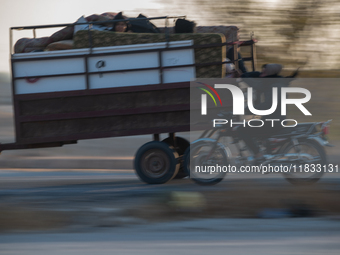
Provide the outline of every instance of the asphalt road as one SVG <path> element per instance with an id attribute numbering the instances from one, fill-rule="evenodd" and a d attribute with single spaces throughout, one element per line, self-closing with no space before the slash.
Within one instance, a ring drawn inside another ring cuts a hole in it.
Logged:
<path id="1" fill-rule="evenodd" d="M 158 195 L 174 192 L 195 192 L 201 194 L 212 192 L 222 192 L 221 194 L 236 196 L 240 189 L 245 189 L 252 193 L 263 191 L 275 192 L 292 189 L 291 185 L 280 176 L 255 177 L 250 181 L 240 176 L 230 176 L 218 185 L 209 187 L 198 186 L 188 179 L 175 181 L 162 185 L 147 185 L 139 181 L 132 170 L 116 171 L 81 171 L 77 170 L 59 171 L 36 169 L 11 170 L 0 170 L 0 208 L 41 209 L 45 214 L 38 214 L 37 223 L 53 212 L 76 212 L 76 223 L 59 228 L 42 230 L 31 229 L 0 232 L 0 255 L 21 254 L 29 255 L 50 254 L 99 254 L 184 254 L 271 254 L 307 254 L 311 255 L 330 254 L 340 254 L 340 220 L 335 217 L 307 218 L 249 219 L 226 218 L 214 219 L 206 215 L 205 219 L 192 218 L 184 221 L 171 219 L 146 221 L 124 215 L 124 208 L 132 208 L 137 211 Z M 337 192 L 340 188 L 339 178 L 325 178 L 319 182 L 319 187 L 327 186 Z M 24 210 L 21 217 L 29 217 Z"/>
<path id="2" fill-rule="evenodd" d="M 207 199 L 215 193 L 219 196 L 233 196 L 234 200 L 243 199 L 235 194 L 240 193 L 248 197 L 259 192 L 260 200 L 265 199 L 268 193 L 276 193 L 279 201 L 286 199 L 280 192 L 289 192 L 288 197 L 302 192 L 306 194 L 301 199 L 308 201 L 321 192 L 332 192 L 333 197 L 340 188 L 340 178 L 334 175 L 326 176 L 315 185 L 304 187 L 295 186 L 286 181 L 280 174 L 270 174 L 266 175 L 256 174 L 248 175 L 230 174 L 219 184 L 212 186 L 202 186 L 195 184 L 191 179 L 173 180 L 168 183 L 160 185 L 149 185 L 140 181 L 133 170 L 121 170 L 117 171 L 105 170 L 74 170 L 30 169 L 13 169 L 9 170 L 0 170 L 0 206 L 18 207 L 22 206 L 42 210 L 69 210 L 80 211 L 84 208 L 107 208 L 120 211 L 129 208 L 138 209 L 140 205 L 158 201 L 161 196 L 167 197 L 174 192 L 191 193 L 196 193 L 204 196 L 208 194 Z M 224 197 L 215 197 L 217 206 L 224 201 Z M 232 205 L 236 201 L 229 201 Z M 272 206 L 276 207 L 275 202 Z"/>
<path id="3" fill-rule="evenodd" d="M 79 254 L 83 255 L 92 254 L 146 254 L 150 255 L 157 254 L 237 254 L 269 255 L 296 254 L 318 255 L 323 254 L 336 255 L 340 254 L 340 245 L 338 241 L 340 237 L 340 221 L 321 219 L 283 219 L 279 220 L 243 219 L 208 219 L 204 220 L 183 221 L 174 223 L 161 223 L 150 225 L 138 225 L 127 228 L 102 229 L 98 230 L 88 229 L 82 232 L 56 233 L 29 233 L 0 235 L 1 254 L 20 254 L 31 255 L 48 254 L 52 255 L 59 254 Z"/>

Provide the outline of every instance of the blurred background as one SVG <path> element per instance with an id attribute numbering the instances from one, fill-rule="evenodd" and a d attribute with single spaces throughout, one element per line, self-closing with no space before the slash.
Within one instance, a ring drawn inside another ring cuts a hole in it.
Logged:
<path id="1" fill-rule="evenodd" d="M 257 45 L 257 55 L 259 63 L 258 68 L 264 63 L 281 63 L 287 68 L 293 68 L 301 67 L 304 69 L 328 70 L 331 75 L 339 75 L 332 72 L 340 68 L 340 56 L 339 52 L 340 42 L 339 38 L 340 10 L 340 4 L 338 1 L 328 0 L 323 1 L 313 0 L 289 0 L 284 2 L 276 0 L 232 0 L 228 1 L 218 0 L 207 1 L 203 0 L 176 1 L 158 1 L 163 4 L 166 10 L 171 14 L 182 13 L 182 10 L 186 10 L 185 15 L 190 19 L 194 20 L 200 25 L 235 25 L 240 28 L 241 38 L 245 40 L 253 33 L 259 41 Z"/>
<path id="2" fill-rule="evenodd" d="M 82 141 L 78 144 L 59 148 L 5 151 L 0 155 L 0 247 L 0 254 L 82 254 L 106 254 L 113 251 L 128 254 L 166 254 L 174 249 L 192 254 L 199 254 L 214 251 L 225 254 L 227 249 L 235 254 L 339 254 L 340 248 L 338 242 L 340 235 L 339 212 L 340 179 L 336 176 L 327 176 L 315 185 L 295 186 L 288 183 L 281 176 L 229 176 L 221 184 L 211 187 L 197 186 L 188 179 L 172 181 L 168 184 L 154 186 L 141 183 L 133 172 L 133 157 L 139 146 L 151 140 L 151 135 Z M 319 121 L 333 119 L 329 135 L 331 143 L 338 146 L 327 151 L 334 163 L 338 162 L 340 151 L 339 84 L 336 78 L 340 77 L 340 2 L 333 0 L 214 0 L 169 0 L 117 1 L 105 0 L 89 1 L 62 0 L 56 1 L 44 0 L 0 0 L 1 39 L 0 44 L 0 142 L 14 142 L 13 114 L 11 100 L 9 57 L 9 27 L 20 26 L 71 23 L 75 22 L 80 16 L 122 11 L 129 17 L 136 17 L 140 12 L 147 16 L 185 15 L 199 26 L 210 25 L 234 25 L 240 28 L 241 40 L 249 40 L 252 34 L 257 40 L 257 71 L 265 63 L 279 63 L 284 65 L 283 75 L 288 75 L 300 66 L 300 78 L 317 78 L 303 85 L 311 91 L 312 99 L 307 106 L 313 114 L 312 119 L 302 116 L 298 111 L 290 110 L 290 116 L 300 121 Z M 23 37 L 32 37 L 32 32 L 15 31 L 13 41 Z M 37 30 L 37 37 L 48 36 L 57 30 Z M 247 47 L 241 47 L 243 57 L 248 55 Z M 154 21 L 156 25 L 163 26 L 164 22 Z M 335 78 L 328 82 L 323 82 L 325 78 Z M 187 139 L 189 134 L 178 134 Z M 49 235 L 39 233 L 48 231 Z M 88 235 L 78 236 L 80 232 Z"/>

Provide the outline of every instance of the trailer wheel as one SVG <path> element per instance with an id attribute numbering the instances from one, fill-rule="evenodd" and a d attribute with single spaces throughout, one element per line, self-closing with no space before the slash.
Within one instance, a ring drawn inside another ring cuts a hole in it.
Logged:
<path id="1" fill-rule="evenodd" d="M 141 180 L 149 184 L 162 184 L 167 182 L 174 178 L 177 174 L 179 169 L 178 154 L 174 149 L 167 144 L 163 142 L 155 141 L 147 143 L 140 147 L 136 154 L 134 162 L 134 166 L 137 174 Z"/>
<path id="2" fill-rule="evenodd" d="M 176 146 L 174 146 L 173 141 L 170 137 L 168 137 L 162 141 L 174 147 L 176 151 L 179 155 L 180 167 L 178 173 L 174 178 L 175 179 L 182 179 L 188 176 L 188 174 L 184 166 L 184 154 L 186 150 L 190 145 L 190 142 L 187 140 L 181 137 L 175 137 L 176 141 Z"/>

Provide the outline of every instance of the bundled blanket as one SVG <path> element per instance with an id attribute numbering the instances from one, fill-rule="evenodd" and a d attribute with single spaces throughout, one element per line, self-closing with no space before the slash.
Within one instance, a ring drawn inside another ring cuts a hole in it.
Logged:
<path id="1" fill-rule="evenodd" d="M 14 53 L 25 53 L 37 51 L 49 51 L 70 49 L 75 48 L 79 48 L 79 36 L 75 47 L 74 42 L 74 35 L 77 29 L 76 21 L 75 26 L 70 26 L 62 29 L 53 34 L 49 37 L 33 38 L 25 38 L 19 39 L 16 43 L 14 47 Z M 236 40 L 237 36 L 237 27 L 233 26 L 197 26 L 197 33 L 214 33 L 223 34 L 226 42 L 231 42 Z M 107 12 L 100 15 L 96 14 L 83 18 L 79 19 L 79 22 L 84 20 L 88 22 L 102 21 L 106 21 L 114 19 L 116 13 L 111 12 Z M 168 31 L 173 34 L 173 28 L 169 26 Z M 165 33 L 165 28 L 161 28 L 158 30 L 162 33 Z"/>
<path id="2" fill-rule="evenodd" d="M 35 38 L 22 38 L 17 41 L 14 47 L 14 53 L 25 53 L 35 51 L 42 51 L 46 49 L 48 45 L 53 43 L 62 41 L 67 40 L 72 40 L 74 32 L 74 26 L 70 26 L 62 29 L 56 32 L 49 37 Z M 107 12 L 100 15 L 95 14 L 90 16 L 86 17 L 85 18 L 87 22 L 103 21 L 112 20 L 116 14 L 111 12 Z M 56 50 L 61 49 L 53 45 L 48 50 Z M 71 47 L 64 46 L 66 45 L 62 43 L 60 47 L 63 49 L 68 49 Z M 69 42 L 65 43 L 69 45 Z"/>

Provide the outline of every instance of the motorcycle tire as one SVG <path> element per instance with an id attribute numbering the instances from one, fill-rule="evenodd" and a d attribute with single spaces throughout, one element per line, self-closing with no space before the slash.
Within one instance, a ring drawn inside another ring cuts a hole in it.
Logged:
<path id="1" fill-rule="evenodd" d="M 214 185 L 222 181 L 226 174 L 226 172 L 222 172 L 214 174 L 203 172 L 197 173 L 194 167 L 202 167 L 206 170 L 210 166 L 216 166 L 217 164 L 221 166 L 227 166 L 229 162 L 228 158 L 223 145 L 218 142 L 216 150 L 213 153 L 208 159 L 209 163 L 207 161 L 207 157 L 212 147 L 216 143 L 209 141 L 201 141 L 197 143 L 190 146 L 186 151 L 184 155 L 184 166 L 189 176 L 196 184 L 203 185 Z"/>

